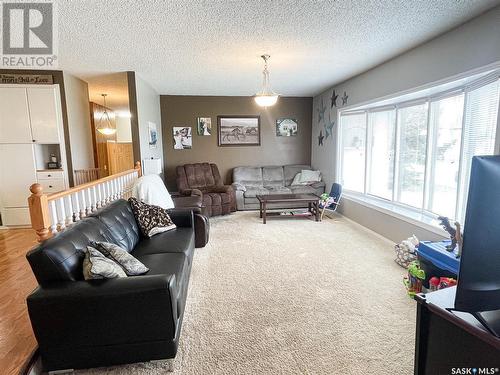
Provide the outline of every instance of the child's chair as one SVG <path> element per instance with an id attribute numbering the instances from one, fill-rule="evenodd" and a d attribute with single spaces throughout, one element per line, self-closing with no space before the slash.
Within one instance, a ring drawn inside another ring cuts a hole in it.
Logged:
<path id="1" fill-rule="evenodd" d="M 320 202 L 320 208 L 322 209 L 321 214 L 321 221 L 323 218 L 323 216 L 326 209 L 329 209 L 335 212 L 339 204 L 342 194 L 342 185 L 341 185 L 337 183 L 333 183 L 331 190 L 327 199 L 325 200 L 322 199 Z"/>

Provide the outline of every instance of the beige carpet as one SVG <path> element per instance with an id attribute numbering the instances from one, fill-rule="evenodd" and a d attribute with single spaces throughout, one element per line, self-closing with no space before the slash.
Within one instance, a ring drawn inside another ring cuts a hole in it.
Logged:
<path id="1" fill-rule="evenodd" d="M 413 374 L 415 303 L 406 297 L 402 281 L 404 270 L 395 264 L 390 244 L 342 218 L 327 219 L 319 223 L 309 220 L 275 219 L 263 225 L 255 212 L 239 212 L 230 216 L 211 219 L 211 242 L 206 248 L 196 250 L 179 350 L 175 363 L 175 374 L 382 374 Z M 166 374 L 166 365 L 161 363 L 146 363 L 118 367 L 76 372 L 82 374 Z"/>

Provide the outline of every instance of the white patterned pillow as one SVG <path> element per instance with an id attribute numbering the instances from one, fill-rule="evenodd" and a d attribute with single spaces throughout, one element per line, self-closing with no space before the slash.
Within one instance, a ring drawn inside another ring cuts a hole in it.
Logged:
<path id="1" fill-rule="evenodd" d="M 134 276 L 144 274 L 150 270 L 146 266 L 132 255 L 123 249 L 119 246 L 115 244 L 106 242 L 94 242 L 90 244 L 99 251 L 105 256 L 120 265 L 128 276 Z"/>
<path id="2" fill-rule="evenodd" d="M 109 279 L 123 277 L 127 277 L 121 266 L 116 263 L 112 260 L 107 258 L 100 252 L 96 249 L 91 246 L 87 246 L 83 263 L 83 275 L 85 280 L 100 279 Z"/>

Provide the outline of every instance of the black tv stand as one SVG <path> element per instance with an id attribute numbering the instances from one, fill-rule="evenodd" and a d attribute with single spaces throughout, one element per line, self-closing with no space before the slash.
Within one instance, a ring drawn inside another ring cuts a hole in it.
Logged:
<path id="1" fill-rule="evenodd" d="M 415 375 L 451 374 L 454 368 L 500 368 L 500 338 L 485 328 L 479 320 L 482 319 L 489 325 L 490 329 L 497 329 L 498 319 L 498 312 L 480 312 L 479 318 L 467 313 L 454 310 L 455 302 L 456 287 L 452 287 L 426 294 L 419 294 L 414 297 L 417 302 L 417 320 L 415 350 Z"/>
<path id="2" fill-rule="evenodd" d="M 493 310 L 495 311 L 477 312 L 472 314 L 486 329 L 498 338 L 500 338 L 500 310 Z"/>

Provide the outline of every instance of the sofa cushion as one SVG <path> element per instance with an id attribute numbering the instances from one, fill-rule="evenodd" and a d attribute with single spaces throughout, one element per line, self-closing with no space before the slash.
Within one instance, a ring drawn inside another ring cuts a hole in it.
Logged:
<path id="1" fill-rule="evenodd" d="M 83 262 L 82 271 L 85 280 L 102 279 L 110 279 L 114 278 L 127 277 L 127 275 L 119 264 L 103 255 L 100 251 L 91 246 L 87 246 Z M 125 253 L 130 256 L 126 251 Z"/>
<path id="2" fill-rule="evenodd" d="M 316 190 L 313 187 L 309 186 L 291 186 L 290 189 L 291 190 L 293 194 L 314 194 Z"/>
<path id="3" fill-rule="evenodd" d="M 265 187 L 270 186 L 284 186 L 284 180 L 283 167 L 281 166 L 271 166 L 262 168 L 263 184 Z"/>
<path id="4" fill-rule="evenodd" d="M 247 187 L 250 186 L 263 186 L 262 168 L 258 167 L 237 167 L 233 169 L 233 182 L 237 182 Z"/>
<path id="5" fill-rule="evenodd" d="M 268 194 L 289 194 L 292 192 L 291 189 L 288 188 L 283 186 L 266 186 L 264 187 L 268 190 Z"/>
<path id="6" fill-rule="evenodd" d="M 262 186 L 249 186 L 251 187 L 247 187 L 247 189 L 244 193 L 244 197 L 247 198 L 254 198 L 258 195 L 265 195 L 269 194 L 269 190 L 265 188 Z"/>
<path id="7" fill-rule="evenodd" d="M 39 284 L 43 285 L 49 282 L 58 281 L 70 281 L 83 280 L 82 267 L 83 259 L 86 248 L 91 241 L 100 241 L 113 242 L 115 238 L 104 224 L 94 217 L 89 217 L 75 223 L 68 229 L 45 241 L 27 254 L 27 258 Z"/>
<path id="8" fill-rule="evenodd" d="M 285 183 L 285 186 L 290 186 L 293 180 L 297 173 L 299 173 L 303 170 L 312 170 L 311 166 L 305 165 L 287 165 L 283 167 Z"/>
<path id="9" fill-rule="evenodd" d="M 130 205 L 126 200 L 121 199 L 111 203 L 103 208 L 89 215 L 98 219 L 110 230 L 113 240 L 107 242 L 112 242 L 130 252 L 135 247 L 139 240 L 140 236 L 140 231 Z"/>
<path id="10" fill-rule="evenodd" d="M 201 187 L 212 186 L 216 184 L 215 178 L 213 174 L 211 165 L 208 163 L 198 163 L 196 164 L 188 164 L 184 165 L 184 168 L 187 180 L 188 186 L 191 188 L 197 188 Z"/>
<path id="11" fill-rule="evenodd" d="M 131 254 L 138 259 L 144 255 L 166 253 L 183 253 L 190 258 L 192 257 L 192 251 L 194 248 L 194 233 L 193 228 L 187 227 L 178 227 L 174 230 L 159 234 L 150 238 L 145 238 L 140 241 Z"/>

